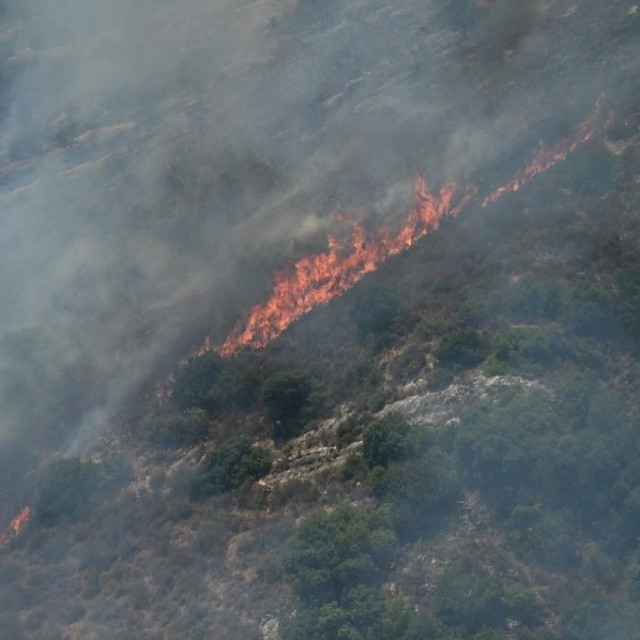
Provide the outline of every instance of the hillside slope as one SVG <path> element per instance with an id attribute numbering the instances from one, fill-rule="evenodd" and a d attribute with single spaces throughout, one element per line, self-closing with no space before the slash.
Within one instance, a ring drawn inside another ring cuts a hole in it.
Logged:
<path id="1" fill-rule="evenodd" d="M 66 0 L 54 7 L 34 0 L 26 9 L 6 4 L 2 44 L 6 86 L 3 116 L 4 165 L 0 169 L 6 233 L 0 241 L 2 320 L 0 383 L 0 514 L 7 524 L 28 504 L 30 520 L 7 529 L 0 542 L 0 638 L 47 639 L 245 638 L 254 640 L 589 639 L 631 640 L 640 636 L 640 457 L 640 348 L 640 93 L 637 88 L 639 8 L 624 2 L 537 2 L 519 8 L 509 1 L 339 2 L 148 3 L 88 9 Z M 413 172 L 421 171 L 436 187 L 449 180 L 475 185 L 479 195 L 404 253 L 390 257 L 345 293 L 305 314 L 262 349 L 240 349 L 232 358 L 198 350 L 205 336 L 219 346 L 247 310 L 269 298 L 275 272 L 323 249 L 326 233 L 345 232 L 330 214 L 341 209 L 373 236 L 410 209 Z M 597 134 L 488 206 L 482 199 L 576 129 L 604 93 Z"/>

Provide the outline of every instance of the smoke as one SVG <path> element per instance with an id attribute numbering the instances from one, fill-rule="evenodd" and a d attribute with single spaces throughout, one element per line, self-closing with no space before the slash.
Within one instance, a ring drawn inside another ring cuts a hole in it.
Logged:
<path id="1" fill-rule="evenodd" d="M 515 169 L 515 159 L 529 152 L 540 134 L 574 124 L 588 111 L 597 95 L 636 73 L 639 58 L 635 23 L 623 3 L 605 11 L 592 2 L 532 3 L 520 10 L 515 2 L 468 3 L 470 23 L 446 0 L 360 3 L 331 0 L 111 0 L 12 0 L 7 4 L 0 40 L 3 61 L 0 139 L 1 220 L 0 249 L 0 421 L 3 439 L 65 447 L 74 454 L 87 450 L 142 387 L 163 375 L 209 331 L 221 338 L 241 308 L 256 301 L 272 270 L 294 257 L 299 243 L 315 242 L 332 224 L 332 212 L 346 210 L 357 218 L 372 216 L 372 224 L 391 222 L 409 209 L 412 175 L 420 169 L 436 186 L 446 180 L 489 181 Z"/>

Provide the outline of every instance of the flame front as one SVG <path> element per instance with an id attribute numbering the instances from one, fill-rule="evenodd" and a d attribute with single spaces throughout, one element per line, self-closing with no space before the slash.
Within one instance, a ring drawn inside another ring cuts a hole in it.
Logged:
<path id="1" fill-rule="evenodd" d="M 297 320 L 317 306 L 325 304 L 349 290 L 367 274 L 375 270 L 383 261 L 408 249 L 424 236 L 438 228 L 441 220 L 448 215 L 456 215 L 472 196 L 470 189 L 456 208 L 452 208 L 452 203 L 458 188 L 454 182 L 443 185 L 438 194 L 431 193 L 424 179 L 419 177 L 414 188 L 413 206 L 404 223 L 397 233 L 393 234 L 385 227 L 374 233 L 367 232 L 362 225 L 341 215 L 339 219 L 351 228 L 350 238 L 344 242 L 330 235 L 326 252 L 305 257 L 297 261 L 292 269 L 277 273 L 271 298 L 264 304 L 258 305 L 251 309 L 246 319 L 238 323 L 221 348 L 219 353 L 226 357 L 234 355 L 241 347 L 260 348 L 265 346 Z"/>
<path id="2" fill-rule="evenodd" d="M 31 514 L 30 506 L 24 506 L 17 516 L 13 519 L 2 535 L 0 535 L 0 547 L 2 547 L 9 543 L 12 539 L 18 536 L 26 524 L 30 520 Z"/>
<path id="3" fill-rule="evenodd" d="M 254 307 L 236 325 L 219 350 L 222 356 L 231 357 L 244 347 L 255 349 L 263 348 L 283 332 L 294 322 L 317 306 L 326 304 L 349 290 L 367 274 L 375 270 L 385 260 L 412 247 L 422 238 L 438 228 L 443 218 L 457 215 L 477 194 L 474 186 L 467 187 L 456 206 L 452 206 L 460 188 L 453 182 L 445 184 L 438 193 L 431 192 L 423 178 L 419 176 L 414 187 L 413 206 L 397 233 L 393 234 L 385 227 L 375 232 L 368 232 L 362 225 L 343 216 L 338 218 L 352 229 L 347 241 L 329 236 L 327 251 L 301 258 L 293 267 L 276 274 L 274 287 L 269 301 Z M 509 183 L 495 188 L 481 203 L 484 208 L 496 202 L 505 194 L 516 192 L 538 175 L 546 172 L 592 140 L 601 128 L 606 129 L 613 124 L 613 115 L 601 125 L 605 97 L 602 93 L 591 111 L 578 126 L 573 137 L 562 138 L 550 149 L 542 141 L 530 164 L 519 171 Z M 197 355 L 202 355 L 214 348 L 208 337 Z"/>
<path id="4" fill-rule="evenodd" d="M 553 148 L 547 148 L 545 141 L 540 141 L 539 148 L 532 160 L 527 166 L 518 172 L 510 182 L 495 189 L 485 198 L 481 205 L 485 208 L 499 200 L 504 194 L 517 192 L 538 175 L 546 172 L 591 141 L 599 130 L 600 122 L 606 94 L 601 94 L 596 102 L 594 108 L 579 125 L 575 135 L 571 137 L 563 138 L 556 143 Z M 612 115 L 603 125 L 604 130 L 608 128 L 614 123 Z"/>

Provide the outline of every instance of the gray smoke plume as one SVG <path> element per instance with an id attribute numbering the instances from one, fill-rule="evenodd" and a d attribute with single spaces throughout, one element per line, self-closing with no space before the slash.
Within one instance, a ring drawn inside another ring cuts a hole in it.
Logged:
<path id="1" fill-rule="evenodd" d="M 511 0 L 468 2 L 405 0 L 399 3 L 322 0 L 11 0 L 4 5 L 0 44 L 2 64 L 0 291 L 0 422 L 4 441 L 23 439 L 83 452 L 120 413 L 133 392 L 163 376 L 210 331 L 220 339 L 238 312 L 265 293 L 271 271 L 322 239 L 337 209 L 377 224 L 392 222 L 408 208 L 413 174 L 419 169 L 436 185 L 447 178 L 488 184 L 511 174 L 542 135 L 562 134 L 589 110 L 600 91 L 614 89 L 620 107 L 632 102 L 639 56 L 635 17 L 625 2 L 603 11 L 592 1 L 518 3 Z"/>

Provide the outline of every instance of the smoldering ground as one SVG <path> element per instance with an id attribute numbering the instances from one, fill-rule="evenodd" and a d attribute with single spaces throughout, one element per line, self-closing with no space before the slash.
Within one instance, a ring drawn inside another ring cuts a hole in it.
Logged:
<path id="1" fill-rule="evenodd" d="M 407 211 L 414 172 L 419 169 L 435 184 L 450 179 L 488 184 L 514 171 L 539 138 L 563 133 L 590 109 L 597 95 L 606 89 L 623 111 L 637 99 L 628 79 L 638 75 L 638 23 L 627 2 L 564 2 L 468 2 L 405 0 L 400 3 L 303 0 L 183 1 L 12 0 L 5 4 L 0 41 L 2 72 L 0 285 L 2 426 L 4 440 L 86 451 L 142 385 L 165 373 L 208 332 L 221 339 L 239 312 L 265 293 L 271 272 L 323 238 L 336 210 L 345 210 L 375 226 Z"/>

